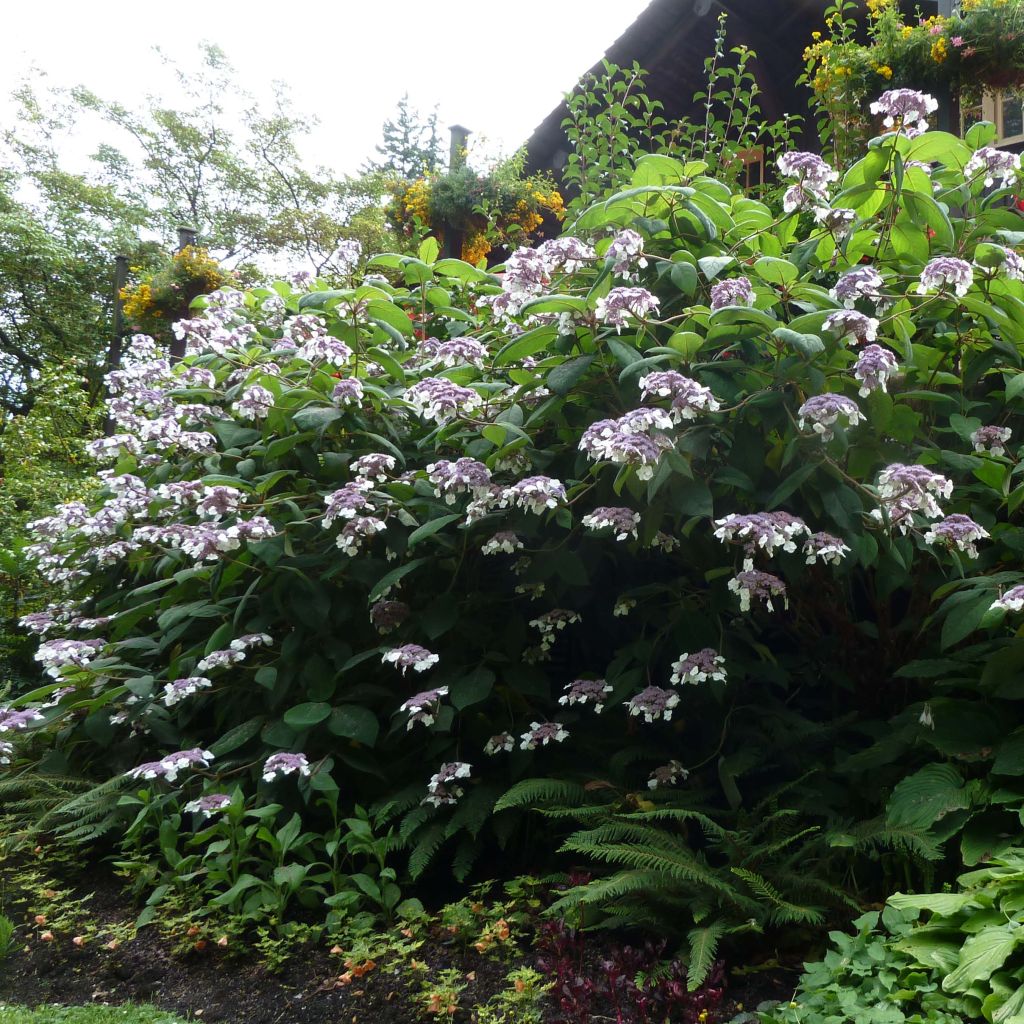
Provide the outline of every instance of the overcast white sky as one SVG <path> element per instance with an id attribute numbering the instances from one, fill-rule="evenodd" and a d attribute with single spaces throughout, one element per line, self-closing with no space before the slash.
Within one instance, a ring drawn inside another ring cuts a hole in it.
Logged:
<path id="1" fill-rule="evenodd" d="M 149 48 L 155 44 L 182 63 L 193 59 L 199 39 L 216 43 L 227 53 L 243 86 L 259 98 L 269 95 L 268 84 L 277 78 L 288 83 L 296 108 L 316 116 L 321 124 L 303 151 L 310 161 L 343 172 L 356 172 L 379 139 L 380 127 L 405 91 L 422 110 L 439 103 L 442 127 L 460 122 L 508 154 L 517 148 L 578 78 L 637 16 L 650 0 L 300 0 L 296 3 L 228 0 L 37 0 L 27 3 L 5 2 L 0 40 L 0 118 L 10 123 L 9 93 L 33 64 L 43 70 L 52 85 L 84 84 L 100 95 L 133 106 L 151 91 L 173 98 L 166 71 Z M 77 158 L 98 141 L 91 126 L 82 129 L 72 148 Z"/>

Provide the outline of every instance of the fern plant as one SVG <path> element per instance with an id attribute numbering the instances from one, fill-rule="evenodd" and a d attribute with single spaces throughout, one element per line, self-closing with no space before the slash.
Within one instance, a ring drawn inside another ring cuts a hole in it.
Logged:
<path id="1" fill-rule="evenodd" d="M 518 783 L 497 802 L 496 811 L 530 805 L 550 819 L 567 819 L 583 826 L 567 836 L 560 850 L 611 871 L 568 890 L 548 911 L 588 927 L 642 927 L 666 935 L 678 934 L 684 922 L 689 985 L 692 991 L 704 982 L 715 960 L 720 941 L 728 934 L 792 926 L 820 926 L 829 907 L 857 906 L 840 887 L 826 880 L 838 873 L 825 862 L 838 860 L 826 840 L 824 828 L 793 809 L 775 806 L 776 796 L 725 822 L 693 807 L 680 806 L 678 796 L 663 797 L 656 793 L 641 801 L 631 794 L 618 794 L 612 802 L 593 803 L 583 785 L 547 779 L 531 779 Z"/>

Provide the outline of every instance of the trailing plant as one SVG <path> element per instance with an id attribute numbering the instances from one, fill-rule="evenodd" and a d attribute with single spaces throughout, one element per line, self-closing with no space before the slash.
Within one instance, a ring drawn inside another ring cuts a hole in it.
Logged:
<path id="1" fill-rule="evenodd" d="M 416 239 L 429 232 L 443 242 L 446 230 L 457 232 L 462 238 L 461 258 L 476 266 L 496 246 L 515 246 L 529 243 L 543 223 L 546 214 L 558 220 L 563 216 L 563 199 L 548 174 L 524 175 L 525 153 L 520 152 L 481 172 L 466 164 L 444 173 L 437 172 L 414 180 L 396 182 L 388 215 L 400 236 Z"/>
<path id="2" fill-rule="evenodd" d="M 864 32 L 856 16 L 863 8 L 852 0 L 839 0 L 825 10 L 825 33 L 815 31 L 805 53 L 806 71 L 802 80 L 812 88 L 817 126 L 824 139 L 830 140 L 841 160 L 869 138 L 873 113 L 868 104 L 881 88 L 895 87 L 932 90 L 939 96 L 956 94 L 963 108 L 980 102 L 983 93 L 1024 85 L 1024 4 L 1019 0 L 963 0 L 951 16 L 935 15 L 924 17 L 918 8 L 910 18 L 895 0 L 867 0 L 867 17 Z"/>
<path id="3" fill-rule="evenodd" d="M 171 324 L 187 315 L 191 301 L 199 295 L 213 291 L 229 283 L 236 283 L 234 276 L 226 273 L 205 249 L 187 244 L 171 257 L 165 266 L 152 273 L 144 273 L 137 282 L 124 288 L 120 293 L 125 318 L 132 332 L 147 332 L 166 341 L 170 339 Z M 142 268 L 132 268 L 137 272 Z"/>

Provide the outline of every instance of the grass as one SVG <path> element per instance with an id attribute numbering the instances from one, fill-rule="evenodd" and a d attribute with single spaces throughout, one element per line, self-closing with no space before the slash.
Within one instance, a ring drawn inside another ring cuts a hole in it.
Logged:
<path id="1" fill-rule="evenodd" d="M 147 1006 L 124 1006 L 112 1007 L 96 1006 L 74 1007 L 45 1006 L 34 1009 L 0 1004 L 0 1024 L 181 1024 L 181 1019 Z"/>

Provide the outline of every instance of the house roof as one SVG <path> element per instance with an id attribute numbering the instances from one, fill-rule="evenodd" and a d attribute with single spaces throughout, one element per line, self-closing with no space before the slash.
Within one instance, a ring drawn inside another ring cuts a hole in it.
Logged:
<path id="1" fill-rule="evenodd" d="M 762 92 L 760 103 L 764 120 L 775 121 L 785 113 L 806 115 L 809 93 L 793 83 L 803 69 L 802 53 L 812 30 L 822 27 L 829 0 L 654 0 L 607 50 L 604 59 L 621 66 L 631 66 L 634 61 L 649 72 L 647 94 L 665 104 L 663 113 L 670 121 L 694 112 L 693 94 L 703 88 L 705 81 L 704 60 L 713 53 L 719 12 L 728 14 L 727 48 L 743 44 L 757 52 L 755 73 Z M 568 111 L 563 101 L 537 127 L 527 143 L 529 171 L 560 171 L 568 156 L 568 145 L 561 124 Z M 601 71 L 600 61 L 590 71 Z"/>

